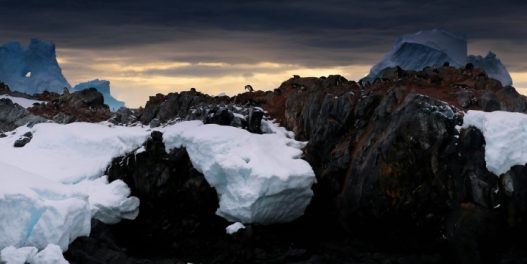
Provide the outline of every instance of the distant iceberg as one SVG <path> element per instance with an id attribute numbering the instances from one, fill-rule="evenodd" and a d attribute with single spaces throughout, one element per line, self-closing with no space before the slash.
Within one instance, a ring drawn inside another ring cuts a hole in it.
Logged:
<path id="1" fill-rule="evenodd" d="M 489 52 L 485 57 L 480 56 L 468 55 L 468 62 L 473 64 L 477 68 L 484 69 L 489 77 L 497 80 L 501 82 L 505 86 L 512 86 L 512 79 L 510 75 L 505 67 L 493 52 Z"/>
<path id="2" fill-rule="evenodd" d="M 15 42 L 9 42 L 0 47 L 0 80 L 9 86 L 12 91 L 17 91 L 32 94 L 41 93 L 45 91 L 62 93 L 65 88 L 69 89 L 70 85 L 62 74 L 61 69 L 56 59 L 55 46 L 53 43 L 32 38 L 27 48 L 22 47 L 21 43 Z"/>
<path id="3" fill-rule="evenodd" d="M 473 55 L 467 56 L 467 42 L 464 36 L 441 30 L 435 29 L 432 30 L 422 31 L 412 34 L 400 36 L 390 51 L 384 56 L 382 60 L 372 67 L 369 74 L 362 80 L 371 81 L 378 77 L 384 69 L 398 66 L 405 70 L 421 70 L 425 67 L 430 66 L 442 66 L 445 62 L 454 67 L 464 67 L 467 63 L 471 63 L 477 68 L 483 69 L 487 73 L 489 77 L 500 81 L 504 87 L 512 84 L 512 80 L 509 73 L 501 62 L 494 53 L 490 52 L 485 58 Z"/>
<path id="4" fill-rule="evenodd" d="M 109 106 L 111 111 L 115 111 L 124 106 L 125 103 L 116 99 L 111 95 L 110 90 L 110 81 L 96 79 L 94 80 L 80 83 L 74 86 L 71 91 L 74 92 L 84 90 L 90 88 L 94 88 L 98 90 L 102 94 L 104 98 L 104 103 Z"/>

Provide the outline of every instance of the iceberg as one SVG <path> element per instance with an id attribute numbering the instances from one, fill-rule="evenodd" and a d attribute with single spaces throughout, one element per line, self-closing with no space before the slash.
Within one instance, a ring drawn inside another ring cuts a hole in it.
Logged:
<path id="1" fill-rule="evenodd" d="M 489 77 L 499 80 L 503 86 L 512 85 L 512 80 L 507 70 L 495 54 L 490 52 L 485 58 L 479 56 L 467 55 L 467 42 L 464 36 L 441 30 L 435 29 L 432 30 L 422 31 L 412 34 L 403 35 L 397 40 L 391 50 L 376 64 L 371 68 L 370 72 L 363 80 L 368 81 L 372 81 L 379 76 L 384 69 L 398 66 L 405 70 L 421 70 L 426 67 L 431 66 L 437 67 L 447 63 L 451 66 L 459 68 L 464 67 L 467 63 L 471 63 L 476 67 L 485 70 Z"/>
<path id="2" fill-rule="evenodd" d="M 41 93 L 47 91 L 62 94 L 65 88 L 69 89 L 70 85 L 62 74 L 62 71 L 56 59 L 55 45 L 53 43 L 32 38 L 27 48 L 25 48 L 18 42 L 13 42 L 7 43 L 0 47 L 0 81 L 6 83 L 12 91 L 17 91 L 29 94 Z"/>
<path id="3" fill-rule="evenodd" d="M 485 57 L 472 55 L 468 55 L 468 62 L 473 64 L 477 68 L 484 69 L 488 76 L 501 82 L 505 86 L 512 86 L 512 79 L 509 73 L 506 68 L 493 52 L 489 52 Z"/>
<path id="4" fill-rule="evenodd" d="M 109 106 L 111 111 L 115 111 L 124 106 L 125 103 L 116 99 L 111 95 L 110 90 L 110 82 L 106 80 L 95 79 L 95 80 L 84 82 L 78 84 L 73 87 L 72 92 L 80 91 L 86 89 L 90 88 L 94 88 L 98 90 L 102 94 L 104 98 L 104 103 Z"/>

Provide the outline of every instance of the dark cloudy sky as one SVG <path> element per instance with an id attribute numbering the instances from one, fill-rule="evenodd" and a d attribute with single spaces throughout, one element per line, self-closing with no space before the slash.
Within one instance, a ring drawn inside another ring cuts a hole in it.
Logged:
<path id="1" fill-rule="evenodd" d="M 239 93 L 247 82 L 259 89 L 273 89 L 292 74 L 317 76 L 338 73 L 350 79 L 358 79 L 367 73 L 370 66 L 380 59 L 399 35 L 425 29 L 439 28 L 467 35 L 469 42 L 469 53 L 485 55 L 488 50 L 496 52 L 512 74 L 516 87 L 527 87 L 527 55 L 524 51 L 527 46 L 527 0 L 489 1 L 382 0 L 378 1 L 201 1 L 136 0 L 96 1 L 67 0 L 59 1 L 26 0 L 0 0 L 0 42 L 19 40 L 26 43 L 31 37 L 54 41 L 64 73 L 71 84 L 96 78 L 110 79 L 115 94 L 133 106 L 141 105 L 153 93 L 183 90 L 194 87 L 212 94 L 224 91 L 230 94 Z"/>

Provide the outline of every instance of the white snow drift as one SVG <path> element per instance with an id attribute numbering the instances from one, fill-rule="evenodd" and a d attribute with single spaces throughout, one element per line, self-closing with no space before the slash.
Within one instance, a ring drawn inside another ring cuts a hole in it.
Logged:
<path id="1" fill-rule="evenodd" d="M 485 151 L 485 158 L 487 169 L 498 176 L 506 172 L 514 165 L 523 165 L 527 164 L 527 114 L 499 111 L 493 112 L 469 111 L 465 114 L 463 127 L 473 126 L 479 129 L 483 133 L 486 142 Z"/>
<path id="2" fill-rule="evenodd" d="M 286 137 L 281 134 L 253 134 L 238 128 L 210 124 L 206 125 L 199 121 L 190 121 L 167 127 L 164 131 L 164 139 L 168 150 L 176 147 L 185 147 L 195 168 L 203 173 L 208 183 L 215 188 L 219 196 L 220 202 L 217 214 L 230 221 L 236 222 L 269 224 L 290 221 L 302 215 L 313 195 L 311 187 L 315 180 L 314 173 L 309 164 L 300 158 L 301 154 L 302 143 Z"/>
<path id="3" fill-rule="evenodd" d="M 58 245 L 64 251 L 76 237 L 89 235 L 90 229 L 90 219 L 95 218 L 107 223 L 114 223 L 123 218 L 132 219 L 137 216 L 139 202 L 137 198 L 131 197 L 129 188 L 120 180 L 109 183 L 103 172 L 113 158 L 138 149 L 150 134 L 149 129 L 140 127 L 122 127 L 105 124 L 75 123 L 65 125 L 50 123 L 40 123 L 31 128 L 20 127 L 0 140 L 0 249 L 14 246 L 1 254 L 3 259 L 22 254 L 29 260 L 36 253 L 22 248 L 31 246 L 41 251 L 50 244 Z M 265 122 L 265 130 L 274 134 L 253 134 L 238 128 L 204 124 L 199 121 L 188 121 L 174 124 L 160 129 L 164 134 L 167 150 L 177 147 L 186 147 L 194 167 L 202 172 L 207 180 L 218 192 L 220 203 L 217 214 L 233 222 L 270 224 L 290 221 L 302 215 L 313 194 L 311 188 L 315 180 L 313 171 L 307 162 L 300 158 L 304 144 L 288 137 L 291 133 L 269 122 Z M 14 141 L 28 131 L 32 132 L 33 139 L 22 148 L 13 148 Z"/>
<path id="4" fill-rule="evenodd" d="M 8 137 L 0 139 L 0 206 L 0 249 L 10 246 L 21 247 L 32 246 L 42 250 L 49 244 L 56 244 L 64 251 L 76 237 L 88 235 L 91 227 L 90 222 L 93 217 L 107 223 L 114 223 L 123 218 L 132 219 L 138 215 L 139 199 L 130 196 L 130 190 L 123 181 L 115 181 L 109 184 L 106 177 L 101 177 L 105 168 L 113 157 L 126 153 L 141 145 L 149 133 L 140 128 L 109 127 L 101 124 L 75 123 L 67 125 L 44 123 L 35 125 L 33 128 L 21 127 L 10 133 Z M 24 148 L 13 148 L 14 141 L 27 131 L 33 132 L 33 139 Z"/>

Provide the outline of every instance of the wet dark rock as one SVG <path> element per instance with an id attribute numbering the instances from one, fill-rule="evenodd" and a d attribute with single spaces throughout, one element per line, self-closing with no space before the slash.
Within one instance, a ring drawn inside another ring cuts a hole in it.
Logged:
<path id="1" fill-rule="evenodd" d="M 14 147 L 20 148 L 18 147 L 23 147 L 30 142 L 33 136 L 34 135 L 30 132 L 27 132 L 18 139 L 14 142 Z"/>
<path id="2" fill-rule="evenodd" d="M 262 133 L 261 128 L 261 124 L 264 113 L 261 109 L 251 108 L 249 111 L 247 123 L 247 129 L 249 132 L 256 133 Z"/>

